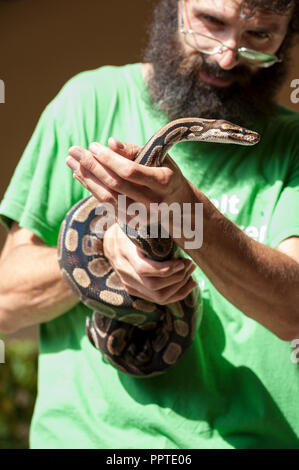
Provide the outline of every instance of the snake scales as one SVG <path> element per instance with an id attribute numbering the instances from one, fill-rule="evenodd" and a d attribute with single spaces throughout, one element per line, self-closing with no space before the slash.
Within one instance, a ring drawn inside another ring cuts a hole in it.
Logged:
<path id="1" fill-rule="evenodd" d="M 87 317 L 86 330 L 89 339 L 94 346 L 102 351 L 106 359 L 117 368 L 130 375 L 142 377 L 161 374 L 177 363 L 188 349 L 192 342 L 202 317 L 200 290 L 196 288 L 184 299 L 178 302 L 162 306 L 129 295 L 124 288 L 119 277 L 110 264 L 103 251 L 103 216 L 107 223 L 106 228 L 116 220 L 109 221 L 105 207 L 92 196 L 80 201 L 71 208 L 61 226 L 58 242 L 58 258 L 62 274 L 73 291 L 85 305 L 94 310 L 91 323 Z M 141 150 L 134 161 L 147 166 L 161 166 L 164 158 L 171 147 L 181 141 L 201 141 L 247 145 L 253 145 L 259 141 L 259 134 L 222 120 L 212 120 L 197 118 L 186 118 L 173 121 L 161 128 Z M 148 256 L 156 260 L 164 260 L 179 256 L 179 249 L 171 238 L 156 238 L 142 237 L 137 229 L 127 235 Z M 126 230 L 126 226 L 121 227 Z"/>

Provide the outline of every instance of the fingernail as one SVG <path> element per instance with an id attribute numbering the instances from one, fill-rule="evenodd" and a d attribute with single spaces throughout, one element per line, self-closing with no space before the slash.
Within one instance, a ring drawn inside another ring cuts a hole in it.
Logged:
<path id="1" fill-rule="evenodd" d="M 77 161 L 70 157 L 69 156 L 66 160 L 66 162 L 70 169 L 74 170 L 72 171 L 76 171 L 80 168 L 80 164 Z"/>
<path id="2" fill-rule="evenodd" d="M 69 149 L 69 153 L 72 154 L 70 155 L 80 161 L 82 157 L 82 151 L 76 148 L 73 148 L 73 147 Z"/>
<path id="3" fill-rule="evenodd" d="M 117 139 L 116 139 L 118 147 L 123 150 L 125 148 L 124 144 Z"/>
<path id="4" fill-rule="evenodd" d="M 192 264 L 190 267 L 190 271 L 192 272 L 196 269 L 197 265 L 196 264 Z"/>
<path id="5" fill-rule="evenodd" d="M 89 149 L 94 153 L 98 154 L 100 151 L 100 146 L 96 143 L 92 143 L 91 145 L 90 143 Z"/>

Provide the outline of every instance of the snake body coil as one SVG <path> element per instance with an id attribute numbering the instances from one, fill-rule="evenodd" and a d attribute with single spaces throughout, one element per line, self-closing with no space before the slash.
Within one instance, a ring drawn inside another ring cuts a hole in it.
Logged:
<path id="1" fill-rule="evenodd" d="M 62 273 L 71 288 L 83 303 L 94 310 L 91 323 L 87 317 L 86 330 L 89 339 L 94 346 L 102 351 L 106 359 L 117 368 L 128 374 L 141 377 L 161 374 L 178 362 L 191 345 L 202 317 L 200 290 L 196 288 L 184 299 L 178 302 L 162 306 L 129 295 L 124 288 L 120 279 L 105 256 L 103 250 L 103 238 L 106 228 L 116 221 L 110 219 L 105 206 L 91 196 L 78 202 L 68 213 L 61 226 L 58 242 L 58 259 Z M 197 118 L 187 118 L 173 121 L 160 129 L 136 156 L 135 161 L 140 164 L 148 166 L 161 166 L 164 158 L 171 147 L 181 141 L 202 141 L 253 145 L 259 141 L 259 134 L 222 120 L 212 120 Z M 148 256 L 157 260 L 164 260 L 179 256 L 180 251 L 171 238 L 159 238 L 142 237 L 138 231 L 129 232 L 127 226 L 122 226 L 131 240 Z"/>

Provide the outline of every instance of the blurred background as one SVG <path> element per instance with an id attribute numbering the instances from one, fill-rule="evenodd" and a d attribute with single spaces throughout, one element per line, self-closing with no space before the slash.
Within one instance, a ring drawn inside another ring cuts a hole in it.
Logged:
<path id="1" fill-rule="evenodd" d="M 0 141 L 1 147 L 0 200 L 3 195 L 21 155 L 45 106 L 51 101 L 66 81 L 74 75 L 84 70 L 97 68 L 103 65 L 119 65 L 140 61 L 146 42 L 146 29 L 151 19 L 152 9 L 158 0 L 110 0 L 106 2 L 98 0 L 0 0 L 0 78 L 5 84 L 5 103 L 0 103 Z M 0 363 L 0 448 L 26 448 L 28 444 L 28 432 L 36 391 L 37 351 L 38 328 L 28 328 L 15 334 L 0 338 L 5 339 L 5 364 Z M 299 112 L 299 105 L 291 102 L 290 95 L 293 90 L 289 85 L 293 79 L 299 79 L 299 45 L 293 51 L 292 67 L 288 78 L 278 97 L 280 103 Z M 5 240 L 6 230 L 0 224 L 0 251 Z"/>

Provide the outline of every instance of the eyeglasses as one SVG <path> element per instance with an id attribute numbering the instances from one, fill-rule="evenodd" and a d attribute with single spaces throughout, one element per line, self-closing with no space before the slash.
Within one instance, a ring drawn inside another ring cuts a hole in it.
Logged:
<path id="1" fill-rule="evenodd" d="M 227 46 L 219 40 L 207 35 L 198 32 L 192 29 L 185 29 L 183 15 L 184 0 L 179 0 L 179 23 L 180 31 L 184 36 L 185 43 L 205 54 L 211 55 L 224 53 L 223 52 L 228 49 L 236 52 L 238 57 L 241 61 L 246 62 L 254 66 L 266 68 L 271 66 L 278 62 L 283 62 L 277 56 L 246 48 L 247 47 L 233 48 Z"/>

